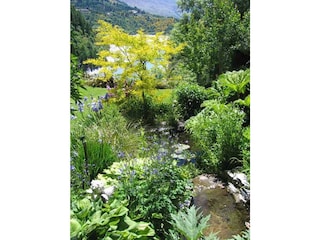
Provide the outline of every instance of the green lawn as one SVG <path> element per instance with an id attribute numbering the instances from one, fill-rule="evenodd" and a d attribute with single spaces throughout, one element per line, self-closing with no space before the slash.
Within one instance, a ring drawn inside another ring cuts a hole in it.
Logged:
<path id="1" fill-rule="evenodd" d="M 89 97 L 88 98 L 92 96 L 92 97 L 97 98 L 100 96 L 104 96 L 106 93 L 106 88 L 102 88 L 86 86 L 86 90 L 82 89 L 81 90 L 82 97 L 83 96 Z"/>
<path id="2" fill-rule="evenodd" d="M 106 93 L 106 88 L 102 88 L 86 86 L 86 89 L 80 89 L 80 91 L 82 95 L 82 97 L 87 97 L 89 100 L 91 97 L 97 99 L 101 96 L 104 96 Z M 172 100 L 173 89 L 157 89 L 153 91 L 153 95 L 155 98 L 157 102 L 159 102 L 170 103 Z M 71 100 L 71 103 L 74 107 L 75 105 L 75 104 L 73 100 Z"/>
<path id="3" fill-rule="evenodd" d="M 154 95 L 158 100 L 159 101 L 166 103 L 170 103 L 172 100 L 173 89 L 156 89 L 153 93 Z"/>

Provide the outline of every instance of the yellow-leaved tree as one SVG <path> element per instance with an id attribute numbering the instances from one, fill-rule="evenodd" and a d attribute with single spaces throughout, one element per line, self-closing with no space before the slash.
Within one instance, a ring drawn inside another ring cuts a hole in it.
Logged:
<path id="1" fill-rule="evenodd" d="M 158 75 L 167 76 L 170 60 L 172 56 L 182 50 L 183 45 L 176 46 L 165 36 L 160 33 L 153 35 L 147 35 L 141 30 L 135 35 L 129 35 L 117 26 L 113 26 L 105 21 L 99 20 L 99 27 L 97 28 L 96 45 L 100 47 L 97 58 L 85 60 L 85 63 L 94 65 L 100 68 L 100 80 L 108 81 L 112 78 L 115 83 L 114 93 L 119 100 L 131 94 L 146 93 L 155 88 L 156 83 L 159 79 Z"/>

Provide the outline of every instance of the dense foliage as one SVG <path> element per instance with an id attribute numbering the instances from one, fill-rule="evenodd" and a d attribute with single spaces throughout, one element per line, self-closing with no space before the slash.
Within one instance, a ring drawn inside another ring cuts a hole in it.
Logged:
<path id="1" fill-rule="evenodd" d="M 202 161 L 199 162 L 202 168 L 215 172 L 241 167 L 248 174 L 250 170 L 249 166 L 250 158 L 249 150 L 250 140 L 249 124 L 250 108 L 250 92 L 249 88 L 250 76 L 249 70 L 241 71 L 228 72 L 219 76 L 218 80 L 214 82 L 211 91 L 211 99 L 203 102 L 202 106 L 204 109 L 197 115 L 187 120 L 186 127 L 190 132 L 197 143 L 202 150 Z"/>
<path id="2" fill-rule="evenodd" d="M 188 83 L 181 83 L 176 89 L 176 100 L 178 104 L 179 109 L 182 116 L 183 120 L 186 120 L 200 112 L 202 102 L 208 98 L 207 93 L 207 92 L 204 87 L 200 86 L 196 84 Z"/>
<path id="3" fill-rule="evenodd" d="M 182 18 L 175 26 L 172 35 L 177 42 L 183 42 L 187 44 L 180 56 L 181 60 L 185 63 L 187 67 L 195 73 L 198 83 L 203 86 L 207 86 L 219 75 L 229 70 L 235 70 L 249 66 L 249 47 L 250 31 L 249 26 L 250 12 L 246 11 L 242 17 L 232 0 L 203 0 L 199 1 L 193 0 L 181 0 L 177 2 L 184 14 Z"/>
<path id="4" fill-rule="evenodd" d="M 149 223 L 132 220 L 128 215 L 128 208 L 126 208 L 125 203 L 115 200 L 104 204 L 100 199 L 95 200 L 84 198 L 83 199 L 73 202 L 71 208 L 71 220 L 70 222 L 71 240 L 89 240 L 106 239 L 110 240 L 115 239 L 142 239 L 140 240 L 152 239 L 155 234 L 154 230 L 151 228 Z"/>
<path id="5" fill-rule="evenodd" d="M 97 50 L 95 45 L 94 44 L 95 33 L 92 29 L 91 25 L 85 20 L 84 16 L 71 5 L 71 24 L 70 28 L 71 34 L 71 54 L 75 55 L 78 59 L 79 63 L 79 67 L 80 65 L 85 71 L 86 66 L 83 65 L 83 61 L 91 57 L 95 57 L 96 52 Z"/>
<path id="6" fill-rule="evenodd" d="M 129 216 L 134 219 L 140 219 L 147 222 L 151 222 L 158 236 L 164 237 L 170 227 L 171 213 L 176 213 L 185 202 L 191 198 L 191 183 L 189 179 L 191 173 L 185 168 L 178 168 L 175 161 L 167 157 L 165 153 L 159 153 L 149 158 L 137 158 L 124 163 L 116 163 L 108 169 L 98 178 L 103 179 L 107 182 L 117 180 L 116 187 L 117 189 L 112 197 L 128 201 Z"/>
<path id="7" fill-rule="evenodd" d="M 76 102 L 80 101 L 82 97 L 80 91 L 81 88 L 85 89 L 84 88 L 83 73 L 81 69 L 79 68 L 79 64 L 78 59 L 75 55 L 71 54 L 70 59 L 70 98 Z"/>

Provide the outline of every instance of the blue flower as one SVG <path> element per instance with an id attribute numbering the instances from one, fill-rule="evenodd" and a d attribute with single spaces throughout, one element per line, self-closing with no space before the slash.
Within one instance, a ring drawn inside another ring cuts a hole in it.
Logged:
<path id="1" fill-rule="evenodd" d="M 85 100 L 83 101 L 85 101 L 89 100 L 88 99 L 85 95 L 83 99 Z"/>
<path id="2" fill-rule="evenodd" d="M 71 120 L 73 120 L 77 118 L 76 116 L 72 115 L 71 116 Z"/>
<path id="3" fill-rule="evenodd" d="M 91 104 L 91 108 L 94 112 L 98 112 L 99 110 L 99 109 L 96 102 L 92 102 Z"/>
<path id="4" fill-rule="evenodd" d="M 76 104 L 78 105 L 78 109 L 81 113 L 82 112 L 84 111 L 84 107 L 83 103 L 79 102 Z"/>
<path id="5" fill-rule="evenodd" d="M 125 156 L 124 152 L 119 152 L 118 155 L 119 158 L 123 158 Z"/>
<path id="6" fill-rule="evenodd" d="M 103 109 L 103 106 L 101 100 L 99 100 L 98 103 L 98 108 L 99 110 Z"/>

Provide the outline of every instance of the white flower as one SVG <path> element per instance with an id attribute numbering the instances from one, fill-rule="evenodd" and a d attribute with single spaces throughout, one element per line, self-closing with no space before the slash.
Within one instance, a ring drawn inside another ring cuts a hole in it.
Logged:
<path id="1" fill-rule="evenodd" d="M 93 190 L 96 189 L 102 190 L 104 187 L 104 183 L 100 180 L 92 180 L 91 183 L 91 187 Z"/>
<path id="2" fill-rule="evenodd" d="M 113 194 L 114 190 L 114 186 L 109 186 L 111 187 L 105 188 L 103 189 L 103 193 L 109 196 L 111 196 Z"/>
<path id="3" fill-rule="evenodd" d="M 87 188 L 86 193 L 92 194 L 93 192 L 91 188 L 89 189 L 88 190 Z"/>
<path id="4" fill-rule="evenodd" d="M 101 197 L 103 197 L 105 201 L 108 201 L 109 196 L 105 194 L 102 194 Z"/>

